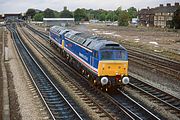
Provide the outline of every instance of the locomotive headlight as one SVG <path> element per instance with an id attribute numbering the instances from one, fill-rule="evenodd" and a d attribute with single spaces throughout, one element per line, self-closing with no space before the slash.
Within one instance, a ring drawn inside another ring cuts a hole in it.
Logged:
<path id="1" fill-rule="evenodd" d="M 108 78 L 106 77 L 102 77 L 101 79 L 101 83 L 102 85 L 106 85 L 108 82 Z"/>
<path id="2" fill-rule="evenodd" d="M 129 78 L 127 77 L 123 77 L 122 82 L 124 84 L 128 84 L 129 82 Z"/>

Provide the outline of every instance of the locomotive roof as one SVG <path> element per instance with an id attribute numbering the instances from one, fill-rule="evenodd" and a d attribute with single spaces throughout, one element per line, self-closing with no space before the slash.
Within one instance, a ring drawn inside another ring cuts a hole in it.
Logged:
<path id="1" fill-rule="evenodd" d="M 114 48 L 119 49 L 124 49 L 124 47 L 123 47 L 119 44 L 116 42 L 110 41 L 100 37 L 93 36 L 93 37 L 87 39 L 87 41 L 83 44 L 90 49 L 93 49 L 99 51 L 97 50 L 103 49 L 107 49 L 105 48 L 109 49 L 111 48 L 112 49 Z"/>
<path id="2" fill-rule="evenodd" d="M 75 42 L 89 49 L 93 50 L 97 50 L 97 51 L 101 49 L 109 48 L 124 49 L 125 49 L 125 48 L 121 46 L 121 45 L 116 42 L 110 41 L 105 39 L 101 37 L 94 36 L 90 36 L 84 33 L 82 33 L 75 31 L 69 31 L 71 32 L 67 32 L 65 35 L 66 37 Z"/>
<path id="3" fill-rule="evenodd" d="M 97 50 L 97 51 L 101 49 L 109 48 L 114 49 L 112 48 L 119 49 L 125 49 L 124 47 L 119 44 L 119 43 L 107 40 L 105 38 L 94 36 L 90 36 L 87 34 L 79 32 L 80 31 L 69 30 L 59 26 L 54 26 L 50 28 L 50 31 L 57 32 L 55 33 L 61 34 L 65 33 L 65 37 L 66 37 L 75 42 L 91 50 Z"/>
<path id="4" fill-rule="evenodd" d="M 58 34 L 62 34 L 68 31 L 69 31 L 69 30 L 59 26 L 54 26 L 50 28 L 50 31 L 54 32 Z"/>

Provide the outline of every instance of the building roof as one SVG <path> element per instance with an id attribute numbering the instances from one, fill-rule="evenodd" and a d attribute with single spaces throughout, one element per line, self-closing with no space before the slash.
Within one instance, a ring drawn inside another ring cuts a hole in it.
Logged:
<path id="1" fill-rule="evenodd" d="M 148 14 L 163 13 L 174 13 L 178 8 L 179 7 L 180 7 L 178 2 L 178 5 L 171 6 L 170 4 L 166 6 L 163 6 L 161 3 L 160 6 L 153 8 L 150 9 L 149 7 L 146 9 L 141 9 L 139 12 L 139 14 L 143 14 L 147 15 Z M 175 4 L 177 4 L 176 2 Z"/>
<path id="2" fill-rule="evenodd" d="M 156 7 L 154 12 L 157 13 L 161 12 L 162 13 L 174 13 L 177 9 L 179 7 L 175 6 L 159 6 L 161 7 Z"/>
<path id="3" fill-rule="evenodd" d="M 65 21 L 63 20 L 70 21 L 74 21 L 74 18 L 43 18 L 43 21 Z"/>

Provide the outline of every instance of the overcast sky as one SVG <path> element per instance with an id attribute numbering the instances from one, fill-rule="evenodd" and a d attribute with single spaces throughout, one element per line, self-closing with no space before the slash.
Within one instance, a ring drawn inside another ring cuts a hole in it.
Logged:
<path id="1" fill-rule="evenodd" d="M 74 10 L 78 8 L 83 8 L 90 9 L 88 8 L 94 9 L 98 9 L 113 10 L 117 9 L 120 5 L 122 8 L 123 9 L 127 9 L 132 6 L 138 9 L 147 8 L 147 6 L 152 7 L 156 7 L 160 5 L 158 4 L 164 4 L 169 3 L 174 4 L 174 3 L 179 1 L 180 3 L 180 0 L 0 0 L 0 14 L 5 13 L 13 13 L 26 12 L 28 8 L 34 8 L 42 10 L 45 10 L 46 8 L 50 8 L 54 10 L 61 11 L 62 11 L 64 6 L 67 6 L 69 10 L 73 11 Z"/>

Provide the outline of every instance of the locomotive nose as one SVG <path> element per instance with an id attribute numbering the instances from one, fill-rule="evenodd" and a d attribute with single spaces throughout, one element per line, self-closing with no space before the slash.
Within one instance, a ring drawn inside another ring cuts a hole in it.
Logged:
<path id="1" fill-rule="evenodd" d="M 98 67 L 98 76 L 113 76 L 120 75 L 124 74 L 122 75 L 127 75 L 128 62 L 126 61 L 122 61 L 118 60 L 120 61 L 116 60 L 118 61 L 108 60 L 106 61 L 100 61 Z"/>
<path id="2" fill-rule="evenodd" d="M 102 76 L 101 81 L 102 86 L 106 85 L 108 82 L 108 78 L 107 77 L 103 77 Z"/>

